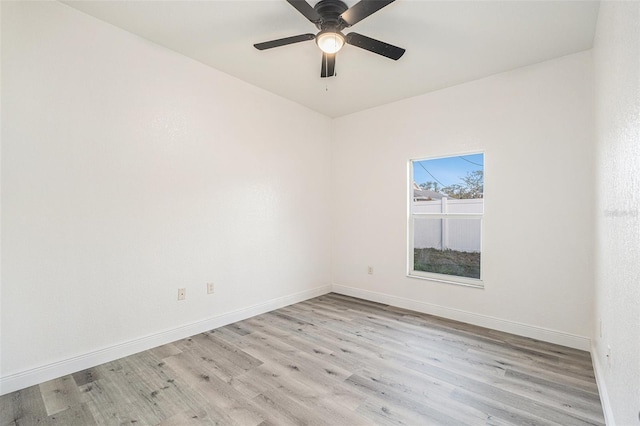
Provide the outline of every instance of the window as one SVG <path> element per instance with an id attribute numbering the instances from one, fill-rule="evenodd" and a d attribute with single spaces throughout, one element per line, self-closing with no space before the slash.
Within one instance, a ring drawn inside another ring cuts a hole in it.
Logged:
<path id="1" fill-rule="evenodd" d="M 409 161 L 409 173 L 408 276 L 479 287 L 483 287 L 481 262 L 482 240 L 482 223 L 484 208 L 484 153 L 476 153 L 456 156 L 415 160 Z"/>

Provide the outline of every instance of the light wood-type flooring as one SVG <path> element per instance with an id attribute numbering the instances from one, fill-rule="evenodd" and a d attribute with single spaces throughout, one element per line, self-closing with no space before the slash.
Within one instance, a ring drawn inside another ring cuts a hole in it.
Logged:
<path id="1" fill-rule="evenodd" d="M 602 425 L 604 420 L 589 353 L 332 293 L 51 381 L 0 397 L 1 425 L 290 425 Z"/>

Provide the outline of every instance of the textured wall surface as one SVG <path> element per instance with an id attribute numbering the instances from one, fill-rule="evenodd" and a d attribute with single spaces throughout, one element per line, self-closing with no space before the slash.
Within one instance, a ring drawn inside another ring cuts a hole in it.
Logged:
<path id="1" fill-rule="evenodd" d="M 593 138 L 592 65 L 590 52 L 583 52 L 336 119 L 333 149 L 334 230 L 333 245 L 333 282 L 349 288 L 444 307 L 454 314 L 473 313 L 476 319 L 496 319 L 582 337 L 586 343 L 591 333 L 591 315 L 593 299 Z M 485 206 L 483 240 L 484 289 L 475 289 L 407 277 L 407 163 L 409 159 L 454 155 L 479 151 L 485 152 Z M 374 266 L 375 274 L 367 275 L 367 265 Z"/>
<path id="2" fill-rule="evenodd" d="M 57 2 L 2 2 L 2 372 L 2 376 L 18 373 L 290 295 L 330 284 L 329 223 L 330 119 L 104 23 Z M 177 288 L 187 289 L 187 300 L 177 302 Z M 215 282 L 215 295 L 206 295 L 206 282 Z"/>
<path id="3" fill-rule="evenodd" d="M 639 425 L 640 399 L 640 2 L 604 1 L 601 5 L 594 49 L 597 137 L 597 231 L 596 326 L 594 330 L 594 354 L 604 381 L 600 385 L 608 397 L 616 425 Z"/>

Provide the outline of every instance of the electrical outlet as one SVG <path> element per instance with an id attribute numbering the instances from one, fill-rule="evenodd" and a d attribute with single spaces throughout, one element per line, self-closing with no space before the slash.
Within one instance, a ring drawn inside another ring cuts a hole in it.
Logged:
<path id="1" fill-rule="evenodd" d="M 185 300 L 186 298 L 186 289 L 184 288 L 179 288 L 178 291 L 178 300 Z"/>
<path id="2" fill-rule="evenodd" d="M 207 284 L 207 294 L 213 294 L 214 292 L 214 283 L 210 283 L 212 282 L 208 283 Z"/>
<path id="3" fill-rule="evenodd" d="M 373 268 L 372 266 L 368 266 L 368 274 L 372 275 L 373 273 Z"/>

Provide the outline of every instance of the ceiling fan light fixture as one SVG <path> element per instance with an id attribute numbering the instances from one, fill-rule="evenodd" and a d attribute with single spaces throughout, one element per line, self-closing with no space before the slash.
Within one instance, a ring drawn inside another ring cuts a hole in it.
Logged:
<path id="1" fill-rule="evenodd" d="M 343 34 L 337 31 L 330 31 L 321 31 L 316 37 L 316 43 L 320 49 L 324 52 L 328 54 L 333 54 L 339 51 L 343 47 L 345 42 L 345 38 Z"/>

